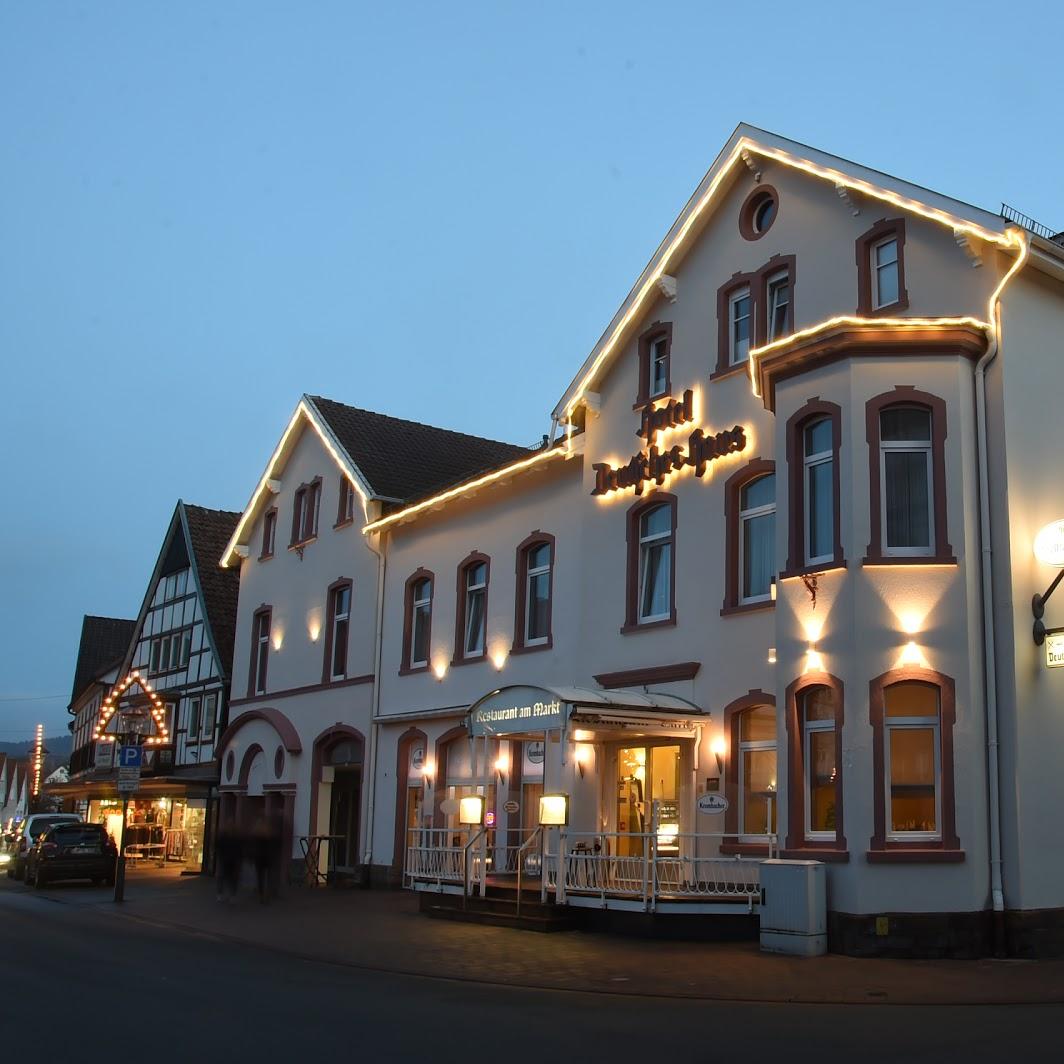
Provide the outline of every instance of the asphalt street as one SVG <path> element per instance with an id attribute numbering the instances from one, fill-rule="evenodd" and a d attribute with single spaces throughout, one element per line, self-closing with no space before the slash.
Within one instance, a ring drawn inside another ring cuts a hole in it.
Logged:
<path id="1" fill-rule="evenodd" d="M 1059 1060 L 1059 1031 L 1064 1019 L 1064 1006 L 948 1006 L 739 1004 L 538 990 L 381 973 L 305 959 L 141 922 L 124 910 L 99 905 L 100 893 L 75 887 L 39 894 L 5 879 L 0 887 L 2 1058 L 122 1061 L 130 1058 L 271 1061 L 335 1052 L 347 1059 L 526 1062 L 670 1060 L 819 1061 L 839 1053 L 861 1062 Z"/>

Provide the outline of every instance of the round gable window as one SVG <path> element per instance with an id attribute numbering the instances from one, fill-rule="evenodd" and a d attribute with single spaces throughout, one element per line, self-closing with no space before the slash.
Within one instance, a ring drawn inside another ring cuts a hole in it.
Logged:
<path id="1" fill-rule="evenodd" d="M 747 197 L 740 211 L 739 227 L 742 236 L 748 240 L 757 240 L 767 232 L 772 225 L 778 213 L 778 195 L 772 186 L 759 186 Z"/>

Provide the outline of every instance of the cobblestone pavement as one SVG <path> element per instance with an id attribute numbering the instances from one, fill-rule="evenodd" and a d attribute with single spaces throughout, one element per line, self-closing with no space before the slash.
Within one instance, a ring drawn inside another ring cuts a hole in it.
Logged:
<path id="1" fill-rule="evenodd" d="M 293 888 L 269 905 L 261 905 L 246 886 L 235 903 L 218 903 L 212 881 L 197 877 L 173 878 L 140 871 L 130 876 L 125 905 L 114 905 L 106 891 L 62 884 L 41 893 L 70 906 L 90 906 L 117 919 L 140 921 L 267 948 L 304 958 L 397 973 L 438 976 L 503 985 L 722 1000 L 821 1003 L 970 1004 L 1064 1002 L 1064 961 L 955 961 L 873 960 L 837 956 L 803 959 L 762 954 L 755 943 L 699 943 L 655 940 L 571 931 L 546 934 L 430 919 L 417 912 L 417 898 L 406 892 Z M 27 889 L 3 879 L 5 889 Z"/>

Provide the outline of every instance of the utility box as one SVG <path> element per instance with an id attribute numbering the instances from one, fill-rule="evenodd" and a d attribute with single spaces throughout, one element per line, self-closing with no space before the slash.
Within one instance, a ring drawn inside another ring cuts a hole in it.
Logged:
<path id="1" fill-rule="evenodd" d="M 818 956 L 827 952 L 826 914 L 826 867 L 822 862 L 798 860 L 768 860 L 760 864 L 760 881 L 762 892 L 760 916 L 760 944 L 762 950 L 799 956 Z"/>

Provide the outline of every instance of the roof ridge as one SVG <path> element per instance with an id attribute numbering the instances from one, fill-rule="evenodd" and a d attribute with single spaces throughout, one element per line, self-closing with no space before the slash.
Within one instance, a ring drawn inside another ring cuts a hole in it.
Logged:
<path id="1" fill-rule="evenodd" d="M 328 397 L 316 395 L 307 395 L 316 404 L 323 402 L 335 405 L 351 411 L 403 425 L 407 425 L 469 439 L 522 450 L 532 450 L 536 447 L 492 438 L 447 428 L 364 408 L 351 405 Z"/>

